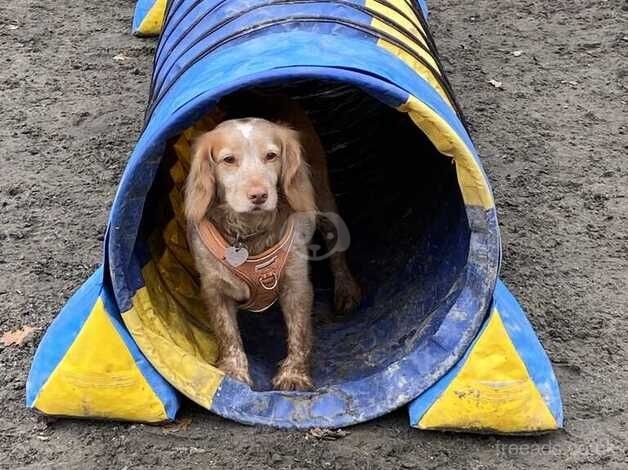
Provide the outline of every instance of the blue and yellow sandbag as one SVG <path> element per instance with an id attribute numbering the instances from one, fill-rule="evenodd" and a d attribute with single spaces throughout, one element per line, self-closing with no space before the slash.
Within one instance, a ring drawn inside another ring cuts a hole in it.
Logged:
<path id="1" fill-rule="evenodd" d="M 524 313 L 498 277 L 501 249 L 493 194 L 441 64 L 426 22 L 427 8 L 423 1 L 407 0 L 139 0 L 133 25 L 135 34 L 152 35 L 160 33 L 144 127 L 121 180 L 109 218 L 102 265 L 73 296 L 50 327 L 37 350 L 27 384 L 27 405 L 45 414 L 152 422 L 173 420 L 184 395 L 212 412 L 239 422 L 287 428 L 339 427 L 360 423 L 409 404 L 410 424 L 416 428 L 525 434 L 561 428 L 562 408 L 558 385 L 548 359 Z M 239 319 L 254 383 L 252 388 L 227 376 L 214 366 L 218 349 L 200 298 L 197 275 L 187 245 L 182 214 L 182 189 L 189 166 L 191 140 L 225 118 L 224 101 L 246 90 L 289 95 L 308 111 L 328 152 L 332 185 L 352 237 L 350 261 L 367 294 L 357 313 L 340 321 L 329 313 L 331 291 L 324 262 L 314 262 L 316 342 L 313 364 L 314 391 L 288 392 L 271 390 L 270 378 L 285 353 L 281 315 L 277 309 L 263 315 L 242 312 Z"/>

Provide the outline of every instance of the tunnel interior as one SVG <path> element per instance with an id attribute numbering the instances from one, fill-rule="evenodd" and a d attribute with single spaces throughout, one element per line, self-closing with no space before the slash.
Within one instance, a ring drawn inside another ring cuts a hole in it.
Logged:
<path id="1" fill-rule="evenodd" d="M 357 310 L 347 315 L 336 315 L 333 306 L 333 282 L 320 235 L 316 235 L 312 243 L 311 275 L 315 290 L 314 320 L 315 330 L 312 371 L 315 388 L 320 389 L 369 376 L 401 359 L 431 336 L 456 300 L 463 286 L 470 238 L 469 224 L 452 159 L 441 154 L 407 115 L 383 103 L 356 86 L 336 82 L 304 79 L 259 87 L 253 91 L 269 95 L 280 93 L 298 101 L 310 117 L 327 153 L 330 178 L 341 216 L 349 230 L 350 244 L 347 254 L 350 266 L 364 292 L 363 302 Z M 285 327 L 279 306 L 263 313 L 239 312 L 239 322 L 255 390 L 268 391 L 278 363 L 285 355 Z M 160 235 L 171 221 L 181 217 L 169 194 L 173 185 L 173 166 L 177 161 L 174 138 L 167 146 L 157 176 L 147 197 L 138 240 L 146 245 L 147 258 L 161 259 L 168 247 Z M 159 290 L 161 295 L 184 290 L 198 302 L 197 274 L 187 265 L 194 286 L 190 289 L 181 285 Z M 202 311 L 190 316 L 190 320 L 205 330 L 207 313 Z M 185 265 L 185 253 L 172 257 Z M 200 351 L 208 362 L 216 357 L 211 354 Z M 243 117 L 226 113 L 226 118 Z M 170 316 L 162 311 L 166 324 Z"/>

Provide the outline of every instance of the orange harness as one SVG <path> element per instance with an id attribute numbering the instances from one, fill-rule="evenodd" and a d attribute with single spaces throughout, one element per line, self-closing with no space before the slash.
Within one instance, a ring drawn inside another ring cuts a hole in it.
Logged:
<path id="1" fill-rule="evenodd" d="M 294 225 L 291 219 L 287 229 L 279 242 L 259 255 L 249 256 L 240 264 L 236 266 L 227 261 L 227 250 L 233 249 L 212 223 L 205 219 L 197 227 L 197 231 L 203 243 L 212 255 L 249 287 L 250 296 L 246 302 L 240 305 L 240 308 L 254 312 L 262 312 L 271 307 L 279 297 L 279 284 L 294 238 Z"/>

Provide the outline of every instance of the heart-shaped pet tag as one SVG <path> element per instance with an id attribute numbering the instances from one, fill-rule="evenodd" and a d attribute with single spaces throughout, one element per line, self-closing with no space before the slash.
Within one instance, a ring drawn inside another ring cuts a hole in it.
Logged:
<path id="1" fill-rule="evenodd" d="M 229 246 L 225 251 L 225 258 L 228 263 L 233 267 L 237 267 L 243 264 L 248 258 L 249 254 L 247 249 L 243 247 L 239 247 Z"/>

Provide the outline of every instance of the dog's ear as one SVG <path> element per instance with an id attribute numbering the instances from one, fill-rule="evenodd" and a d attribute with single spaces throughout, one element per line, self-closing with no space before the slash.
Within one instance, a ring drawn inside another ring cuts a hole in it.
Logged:
<path id="1" fill-rule="evenodd" d="M 204 217 L 215 195 L 215 179 L 211 154 L 212 137 L 211 133 L 206 133 L 198 138 L 193 144 L 192 153 L 192 161 L 190 171 L 185 184 L 185 200 L 184 209 L 187 222 L 195 225 L 199 223 Z"/>
<path id="2" fill-rule="evenodd" d="M 312 212 L 316 211 L 315 197 L 313 187 L 311 181 L 309 168 L 303 157 L 303 152 L 298 132 L 284 126 L 282 132 L 283 138 L 281 184 L 283 192 L 291 208 L 297 212 Z"/>

